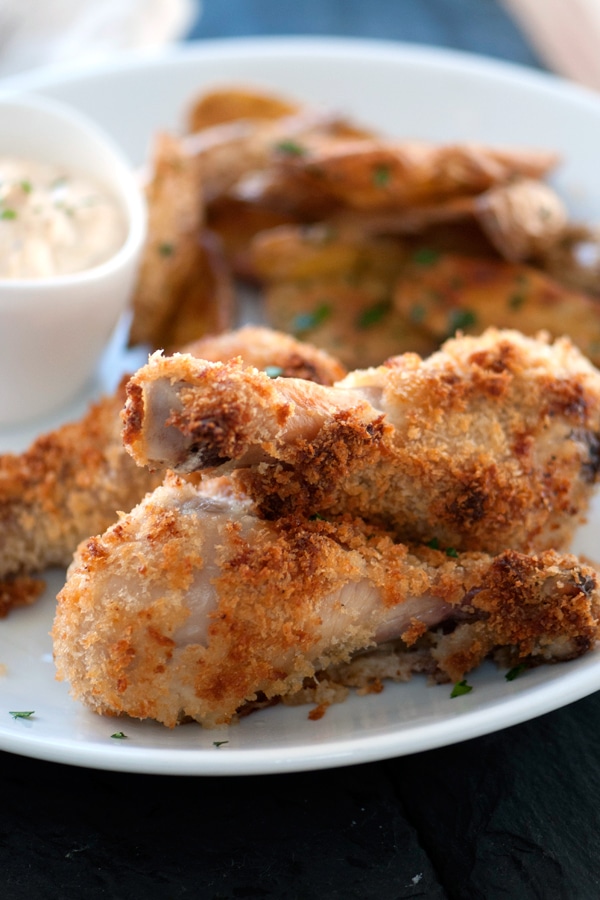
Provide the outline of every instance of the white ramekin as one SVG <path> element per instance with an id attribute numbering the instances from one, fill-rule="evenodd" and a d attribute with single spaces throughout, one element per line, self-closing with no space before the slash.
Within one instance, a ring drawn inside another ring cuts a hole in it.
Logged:
<path id="1" fill-rule="evenodd" d="M 127 236 L 123 245 L 108 261 L 88 270 L 63 276 L 29 279 L 0 279 L 0 426 L 14 425 L 57 410 L 78 395 L 91 380 L 107 342 L 131 295 L 146 234 L 147 220 L 145 201 L 135 174 L 118 146 L 91 121 L 77 112 L 55 102 L 29 95 L 19 95 L 0 99 L 0 155 L 14 156 L 57 164 L 93 178 L 111 192 L 121 206 L 128 225 Z"/>

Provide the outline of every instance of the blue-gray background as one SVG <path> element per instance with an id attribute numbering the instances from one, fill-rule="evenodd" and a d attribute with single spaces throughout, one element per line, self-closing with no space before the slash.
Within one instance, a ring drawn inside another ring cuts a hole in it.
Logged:
<path id="1" fill-rule="evenodd" d="M 258 35 L 288 35 L 293 34 L 349 36 L 386 39 L 430 44 L 475 52 L 540 68 L 544 67 L 501 4 L 493 0 L 298 0 L 292 3 L 281 0 L 202 0 L 200 16 L 188 35 L 192 39 L 202 39 Z"/>

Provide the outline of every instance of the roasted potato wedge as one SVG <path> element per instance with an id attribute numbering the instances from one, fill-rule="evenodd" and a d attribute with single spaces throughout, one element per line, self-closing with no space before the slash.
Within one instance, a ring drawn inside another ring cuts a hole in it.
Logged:
<path id="1" fill-rule="evenodd" d="M 216 261 L 217 252 L 202 239 L 205 231 L 202 195 L 202 177 L 200 160 L 186 154 L 178 139 L 162 133 L 156 139 L 150 177 L 146 186 L 149 218 L 148 235 L 132 301 L 132 319 L 129 335 L 129 345 L 147 344 L 154 348 L 162 348 L 199 337 L 206 331 L 219 331 L 233 325 L 232 292 L 229 275 L 221 264 Z"/>
<path id="2" fill-rule="evenodd" d="M 332 198 L 353 209 L 388 210 L 441 202 L 453 197 L 474 195 L 517 177 L 542 178 L 554 168 L 558 161 L 557 155 L 540 151 L 502 149 L 469 144 L 453 145 L 438 145 L 421 142 L 405 142 L 377 140 L 345 140 L 315 137 L 304 142 L 297 151 L 280 159 L 279 164 L 291 182 L 299 177 L 310 181 L 318 191 L 330 194 Z"/>
<path id="3" fill-rule="evenodd" d="M 551 251 L 561 239 L 565 232 L 568 220 L 567 211 L 562 201 L 551 187 L 538 180 L 523 178 L 505 185 L 500 185 L 474 198 L 474 213 L 484 232 L 503 258 L 509 261 L 516 262 L 531 260 Z"/>
<path id="4" fill-rule="evenodd" d="M 404 317 L 437 342 L 441 342 L 458 330 L 467 333 L 480 333 L 490 326 L 516 329 L 530 336 L 544 329 L 554 337 L 567 334 L 596 365 L 600 364 L 600 302 L 584 293 L 566 287 L 532 266 L 499 260 L 438 253 L 424 248 L 416 254 L 397 280 L 394 295 L 395 309 Z"/>
<path id="5" fill-rule="evenodd" d="M 154 341 L 153 349 L 161 348 L 172 351 L 191 341 L 195 341 L 208 334 L 215 335 L 233 327 L 235 320 L 235 293 L 230 268 L 224 254 L 220 238 L 208 230 L 203 230 L 198 237 L 197 254 L 185 280 L 180 286 L 178 300 L 169 319 L 165 322 L 159 338 Z"/>
<path id="6" fill-rule="evenodd" d="M 252 246 L 253 266 L 265 285 L 265 316 L 271 327 L 288 332 L 334 354 L 350 369 L 379 363 L 387 357 L 409 350 L 429 354 L 435 347 L 435 342 L 393 309 L 392 288 L 406 261 L 406 249 L 402 243 L 393 239 L 354 240 L 334 233 L 325 225 L 307 227 L 284 227 L 257 235 Z"/>
<path id="7" fill-rule="evenodd" d="M 365 279 L 353 284 L 343 277 L 330 277 L 320 281 L 276 283 L 267 288 L 265 294 L 265 315 L 271 327 L 286 331 L 338 357 L 347 368 L 352 369 L 377 365 L 387 358 L 408 351 L 429 355 L 437 345 L 428 335 L 416 328 L 394 309 L 389 297 L 389 288 L 385 283 Z"/>
<path id="8" fill-rule="evenodd" d="M 334 113 L 250 87 L 235 85 L 216 88 L 194 99 L 187 114 L 188 134 L 180 140 L 159 135 L 148 193 L 150 233 L 134 299 L 130 341 L 168 348 L 234 325 L 232 276 L 260 284 L 265 290 L 264 316 L 273 327 L 291 332 L 341 356 L 346 366 L 362 366 L 407 349 L 427 354 L 456 329 L 477 331 L 491 324 L 532 333 L 544 328 L 554 335 L 567 332 L 595 362 L 600 358 L 599 305 L 589 295 L 600 294 L 600 241 L 589 232 L 577 234 L 559 197 L 543 180 L 560 161 L 554 152 L 381 138 Z M 589 248 L 597 254 L 590 264 L 581 258 Z"/>
<path id="9" fill-rule="evenodd" d="M 226 257 L 234 275 L 246 281 L 254 281 L 258 279 L 252 257 L 251 245 L 255 236 L 261 232 L 270 230 L 279 226 L 289 224 L 289 217 L 278 212 L 255 204 L 246 203 L 226 195 L 217 199 L 207 207 L 207 226 L 219 235 L 222 241 Z"/>
<path id="10" fill-rule="evenodd" d="M 545 248 L 537 262 L 550 276 L 570 287 L 583 291 L 600 299 L 600 230 L 573 223 L 568 223 L 560 240 L 552 246 Z"/>
<path id="11" fill-rule="evenodd" d="M 280 97 L 244 86 L 231 85 L 217 88 L 194 98 L 187 112 L 186 122 L 188 132 L 192 133 L 221 124 L 242 119 L 264 119 L 271 120 L 294 114 L 299 108 L 298 104 Z"/>
<path id="12" fill-rule="evenodd" d="M 407 257 L 405 243 L 393 238 L 370 238 L 347 236 L 325 222 L 311 225 L 284 226 L 260 233 L 253 240 L 250 249 L 254 267 L 260 279 L 268 283 L 285 281 L 312 280 L 333 276 L 346 277 L 350 283 L 363 274 L 373 274 L 382 279 L 391 281 L 402 268 Z"/>

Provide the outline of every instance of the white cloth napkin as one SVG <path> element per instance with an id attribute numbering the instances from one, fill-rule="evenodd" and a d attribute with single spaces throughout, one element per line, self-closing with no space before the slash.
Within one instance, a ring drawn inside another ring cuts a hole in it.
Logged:
<path id="1" fill-rule="evenodd" d="M 600 0 L 501 0 L 545 63 L 554 71 L 596 90 L 600 90 Z"/>
<path id="2" fill-rule="evenodd" d="M 183 37 L 199 14 L 199 0 L 0 0 L 0 75 L 7 75 L 44 65 L 83 60 L 94 62 L 104 59 L 116 52 L 128 49 L 157 47 Z"/>

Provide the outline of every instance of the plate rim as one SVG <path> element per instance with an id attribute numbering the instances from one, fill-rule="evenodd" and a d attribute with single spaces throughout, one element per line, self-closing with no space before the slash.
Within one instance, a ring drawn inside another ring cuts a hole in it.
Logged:
<path id="1" fill-rule="evenodd" d="M 588 696 L 600 688 L 600 658 L 583 657 L 587 663 L 563 673 L 561 677 L 491 702 L 486 706 L 437 722 L 409 724 L 376 736 L 370 735 L 333 739 L 308 749 L 304 746 L 295 748 L 208 749 L 127 747 L 102 747 L 53 738 L 32 740 L 25 734 L 0 732 L 0 748 L 6 752 L 69 765 L 115 771 L 169 775 L 244 775 L 307 771 L 370 762 L 435 749 L 488 734 L 533 719 Z M 109 61 L 89 65 L 73 64 L 55 65 L 0 79 L 0 96 L 17 91 L 44 91 L 77 82 L 94 80 L 108 73 L 117 76 L 147 68 L 177 67 L 200 59 L 244 56 L 249 59 L 268 56 L 286 58 L 291 52 L 295 57 L 352 58 L 358 54 L 362 59 L 423 66 L 487 76 L 494 81 L 560 96 L 600 114 L 600 95 L 551 73 L 528 68 L 524 65 L 460 50 L 388 40 L 296 35 L 195 40 L 157 52 L 141 51 L 119 54 Z M 588 668 L 597 677 L 585 683 Z M 536 705 L 533 714 L 530 708 L 533 697 Z"/>
<path id="2" fill-rule="evenodd" d="M 411 739 L 396 747 L 402 728 L 381 734 L 329 740 L 313 747 L 282 748 L 222 749 L 214 747 L 192 748 L 152 748 L 119 742 L 106 746 L 53 738 L 31 740 L 24 734 L 10 735 L 5 729 L 0 732 L 0 750 L 46 761 L 100 770 L 146 774 L 184 776 L 239 776 L 305 772 L 369 763 L 442 748 L 497 732 L 538 718 L 586 697 L 600 689 L 600 658 L 580 657 L 582 665 L 549 682 L 543 682 L 519 693 L 494 700 L 482 709 L 461 711 L 457 704 L 456 714 L 440 723 L 430 722 L 405 726 Z M 595 686 L 581 685 L 588 668 L 597 668 Z M 126 719 L 100 717 L 116 727 Z M 533 695 L 538 704 L 533 715 L 529 707 Z M 443 690 L 450 685 L 433 685 L 430 690 Z M 200 727 L 190 723 L 176 728 Z M 228 727 L 243 727 L 243 722 Z M 318 721 L 310 724 L 318 728 Z M 204 731 L 210 738 L 211 730 Z M 87 709 L 86 714 L 95 715 Z"/>
<path id="3" fill-rule="evenodd" d="M 570 98 L 600 108 L 600 95 L 592 89 L 544 69 L 535 69 L 524 64 L 461 49 L 404 41 L 370 38 L 318 35 L 269 35 L 259 36 L 196 39 L 156 49 L 141 49 L 117 52 L 109 60 L 97 60 L 89 64 L 78 62 L 56 63 L 0 78 L 0 96 L 15 90 L 32 90 L 52 87 L 71 81 L 90 80 L 106 74 L 120 74 L 141 69 L 147 66 L 175 66 L 207 56 L 235 56 L 241 53 L 257 58 L 267 55 L 285 57 L 291 52 L 297 55 L 332 57 L 354 56 L 371 57 L 377 60 L 417 62 L 445 69 L 449 66 L 457 70 L 473 71 L 510 82 L 527 83 L 539 89 L 563 93 Z"/>

